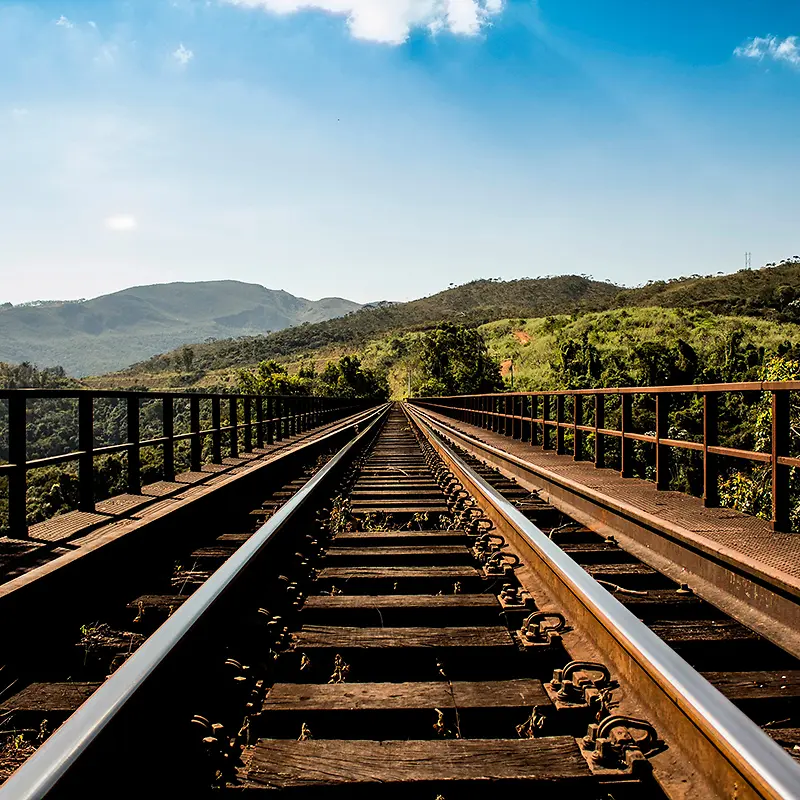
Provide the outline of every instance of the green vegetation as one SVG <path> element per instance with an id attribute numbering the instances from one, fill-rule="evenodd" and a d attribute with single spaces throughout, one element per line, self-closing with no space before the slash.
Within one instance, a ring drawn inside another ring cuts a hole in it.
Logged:
<path id="1" fill-rule="evenodd" d="M 777 265 L 771 264 L 759 270 L 745 269 L 729 275 L 706 277 L 697 275 L 686 278 L 650 282 L 645 287 L 621 291 L 614 302 L 618 306 L 653 306 L 704 309 L 718 314 L 758 316 L 779 321 L 800 322 L 800 256 L 793 256 Z"/>
<path id="2" fill-rule="evenodd" d="M 700 310 L 653 308 L 623 308 L 614 310 L 580 315 L 561 315 L 529 320 L 502 320 L 481 327 L 491 355 L 500 362 L 513 361 L 516 389 L 559 389 L 758 380 L 764 365 L 771 356 L 790 354 L 800 342 L 800 326 L 792 323 L 777 323 L 757 318 L 719 315 Z"/>
<path id="3" fill-rule="evenodd" d="M 728 276 L 683 278 L 630 290 L 576 276 L 504 282 L 480 280 L 411 303 L 378 304 L 337 319 L 295 327 L 270 335 L 188 345 L 119 373 L 82 381 L 83 386 L 124 389 L 193 387 L 216 391 L 335 395 L 402 398 L 409 394 L 451 394 L 510 389 L 524 390 L 705 383 L 800 376 L 800 290 L 800 259 L 791 259 L 777 266 Z M 723 445 L 762 450 L 769 439 L 769 410 L 753 397 L 729 395 L 721 409 Z M 74 450 L 75 409 L 73 401 L 37 401 L 37 412 L 31 415 L 31 457 Z M 723 503 L 761 514 L 768 513 L 769 474 L 728 463 L 721 487 Z M 77 488 L 69 472 L 33 472 L 32 521 L 73 506 Z M 0 366 L 0 385 L 78 385 L 60 369 L 39 371 L 29 365 L 14 367 Z M 670 410 L 670 437 L 696 439 L 702 430 L 701 403 L 689 395 L 685 403 Z M 672 488 L 699 493 L 702 475 L 696 452 L 675 453 Z M 118 441 L 124 431 L 124 414 L 110 406 L 97 412 L 98 443 Z M 122 463 L 98 463 L 100 492 L 114 492 L 122 483 Z M 653 401 L 642 397 L 633 405 L 636 430 L 652 431 L 654 423 Z M 636 445 L 637 474 L 652 478 L 648 445 Z M 158 404 L 151 404 L 143 424 L 157 436 L 160 424 Z M 607 424 L 614 426 L 619 409 L 610 404 Z M 152 452 L 152 475 L 158 473 L 158 451 Z M 0 458 L 3 454 L 2 407 L 0 403 Z M 39 402 L 53 404 L 46 414 Z M 800 410 L 793 409 L 793 419 L 800 419 Z"/>
<path id="4" fill-rule="evenodd" d="M 239 391 L 251 394 L 310 395 L 367 399 L 382 401 L 388 397 L 388 387 L 385 380 L 380 378 L 371 370 L 363 368 L 360 359 L 356 356 L 344 356 L 337 361 L 330 361 L 320 375 L 311 367 L 301 367 L 296 375 L 289 375 L 286 368 L 274 360 L 263 361 L 255 369 L 238 371 Z"/>
<path id="5" fill-rule="evenodd" d="M 313 302 L 258 285 L 233 281 L 195 282 L 136 287 L 90 300 L 0 306 L 0 359 L 62 365 L 69 374 L 84 375 L 122 368 L 132 363 L 189 343 L 264 333 L 302 324 L 319 322 L 360 308 L 359 304 L 338 298 L 326 298 Z M 187 372 L 194 368 L 194 348 L 182 348 L 173 356 Z"/>
<path id="6" fill-rule="evenodd" d="M 255 364 L 268 359 L 291 359 L 325 348 L 342 348 L 351 353 L 363 348 L 372 340 L 394 331 L 433 329 L 440 323 L 449 321 L 472 327 L 496 319 L 512 316 L 539 316 L 556 310 L 570 312 L 610 305 L 620 287 L 578 276 L 560 276 L 551 278 L 527 279 L 505 282 L 481 279 L 413 302 L 369 306 L 345 316 L 314 324 L 306 324 L 267 335 L 206 343 L 194 346 L 194 368 L 204 372 Z M 142 379 L 163 372 L 174 372 L 179 361 L 177 353 L 167 353 L 125 370 L 119 377 L 137 376 Z"/>
<path id="7" fill-rule="evenodd" d="M 477 330 L 446 324 L 420 337 L 416 344 L 418 366 L 422 375 L 415 392 L 420 395 L 437 395 L 475 393 L 498 391 L 502 386 L 498 364 L 489 356 L 484 339 Z"/>
<path id="8" fill-rule="evenodd" d="M 274 359 L 287 362 L 336 357 L 368 350 L 375 341 L 418 331 L 430 330 L 445 322 L 475 327 L 500 319 L 531 318 L 617 309 L 621 307 L 657 307 L 704 311 L 724 315 L 749 316 L 780 322 L 800 322 L 800 276 L 800 259 L 791 258 L 778 265 L 721 276 L 694 276 L 650 283 L 643 288 L 627 289 L 575 275 L 509 281 L 477 280 L 412 302 L 374 304 L 335 319 L 288 328 L 272 334 L 202 343 L 192 346 L 192 366 L 187 367 L 180 352 L 170 352 L 135 365 L 112 377 L 119 382 L 143 381 L 176 386 L 217 380 L 219 372 Z"/>

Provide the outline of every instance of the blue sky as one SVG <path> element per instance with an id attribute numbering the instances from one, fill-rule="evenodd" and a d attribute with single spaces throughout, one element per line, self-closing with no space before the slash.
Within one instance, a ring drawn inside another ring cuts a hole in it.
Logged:
<path id="1" fill-rule="evenodd" d="M 736 270 L 749 250 L 755 266 L 800 252 L 798 184 L 800 157 L 800 4 L 765 0 L 638 0 L 46 0 L 0 1 L 0 301 L 87 297 L 141 283 L 229 278 L 255 282 L 314 299 L 335 294 L 361 301 L 418 297 L 475 278 L 581 273 L 630 285 L 674 275 Z"/>

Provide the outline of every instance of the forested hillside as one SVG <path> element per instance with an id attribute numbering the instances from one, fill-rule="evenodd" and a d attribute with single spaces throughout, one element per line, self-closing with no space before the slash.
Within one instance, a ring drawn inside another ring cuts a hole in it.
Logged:
<path id="1" fill-rule="evenodd" d="M 307 359 L 318 361 L 320 355 L 355 353 L 367 347 L 369 343 L 393 334 L 429 329 L 444 321 L 471 327 L 504 318 L 538 318 L 552 315 L 599 311 L 623 307 L 654 307 L 700 309 L 720 314 L 763 318 L 781 322 L 800 322 L 800 259 L 791 258 L 777 265 L 720 276 L 693 276 L 653 282 L 639 288 L 627 289 L 581 276 L 562 276 L 511 281 L 479 280 L 408 303 L 382 303 L 364 307 L 355 313 L 318 323 L 301 325 L 264 336 L 245 337 L 198 344 L 191 346 L 191 370 L 200 379 L 212 372 L 253 364 L 272 358 L 287 361 Z M 180 366 L 187 356 L 186 349 L 166 353 L 133 366 L 114 378 L 126 385 L 132 380 L 163 382 L 165 374 L 188 371 Z"/>
<path id="2" fill-rule="evenodd" d="M 370 340 L 393 331 L 431 328 L 441 321 L 452 321 L 469 327 L 509 316 L 541 316 L 552 312 L 563 313 L 608 307 L 621 287 L 580 276 L 554 277 L 508 281 L 479 280 L 411 302 L 372 306 L 336 319 L 305 325 L 264 336 L 199 344 L 192 347 L 193 367 L 197 370 L 212 370 L 255 363 L 268 358 L 285 358 L 340 344 L 356 351 Z M 182 352 L 164 354 L 136 366 L 125 372 L 145 377 L 150 373 L 172 370 L 182 359 Z"/>
<path id="3" fill-rule="evenodd" d="M 780 263 L 756 270 L 745 269 L 729 275 L 679 278 L 668 281 L 652 282 L 643 287 L 621 291 L 615 300 L 615 306 L 650 306 L 700 308 L 724 314 L 740 314 L 758 316 L 779 320 L 800 322 L 800 257 L 795 256 Z"/>

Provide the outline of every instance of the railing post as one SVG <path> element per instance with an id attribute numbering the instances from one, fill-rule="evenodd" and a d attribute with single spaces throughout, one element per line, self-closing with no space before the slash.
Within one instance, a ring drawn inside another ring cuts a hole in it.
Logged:
<path id="1" fill-rule="evenodd" d="M 583 431 L 577 427 L 582 424 L 583 396 L 576 394 L 573 397 L 573 460 L 578 461 L 582 459 L 583 441 Z"/>
<path id="2" fill-rule="evenodd" d="M 565 421 L 565 398 L 563 394 L 556 395 L 556 420 L 557 424 L 556 433 L 556 453 L 562 456 L 565 452 L 565 430 L 562 426 Z"/>
<path id="3" fill-rule="evenodd" d="M 719 505 L 718 473 L 718 457 L 708 451 L 709 447 L 718 445 L 718 393 L 710 392 L 703 395 L 704 412 L 703 449 L 704 481 L 704 506 L 709 507 L 715 507 Z"/>
<path id="4" fill-rule="evenodd" d="M 236 397 L 231 397 L 228 402 L 229 408 L 229 424 L 230 428 L 229 435 L 229 454 L 231 458 L 238 458 L 239 451 L 238 438 L 238 402 Z"/>
<path id="5" fill-rule="evenodd" d="M 790 467 L 778 463 L 779 457 L 790 455 L 790 396 L 788 390 L 772 390 L 772 526 L 775 531 L 790 532 L 791 528 L 789 487 Z"/>
<path id="6" fill-rule="evenodd" d="M 628 393 L 623 393 L 621 396 L 621 414 L 620 418 L 621 442 L 621 460 L 620 471 L 623 478 L 631 477 L 633 473 L 633 453 L 632 448 L 634 440 L 627 438 L 626 433 L 632 432 L 632 405 L 633 395 Z"/>
<path id="7" fill-rule="evenodd" d="M 538 440 L 537 430 L 538 432 L 537 426 L 534 420 L 538 418 L 538 403 L 539 399 L 537 395 L 531 395 L 530 400 L 531 400 L 530 415 L 530 443 L 533 448 Z"/>
<path id="8" fill-rule="evenodd" d="M 252 442 L 252 430 L 251 407 L 251 397 L 245 397 L 243 402 L 244 406 L 244 451 L 247 453 L 251 453 L 253 449 Z"/>
<path id="9" fill-rule="evenodd" d="M 128 476 L 127 474 L 128 494 L 141 494 L 141 471 L 140 467 L 141 457 L 139 444 L 140 440 L 140 398 L 136 394 L 127 396 L 127 435 L 129 447 L 127 457 Z"/>
<path id="10" fill-rule="evenodd" d="M 656 443 L 655 448 L 656 470 L 656 490 L 668 490 L 670 482 L 670 447 L 661 444 L 661 439 L 668 438 L 669 415 L 669 395 L 661 393 L 656 393 L 656 420 L 655 433 Z"/>
<path id="11" fill-rule="evenodd" d="M 273 397 L 267 397 L 267 408 L 266 412 L 267 420 L 267 435 L 266 444 L 269 446 L 274 444 L 274 419 L 273 421 L 275 403 Z"/>
<path id="12" fill-rule="evenodd" d="M 94 439 L 93 416 L 93 396 L 89 393 L 82 393 L 78 400 L 78 447 L 80 454 L 78 462 L 79 499 L 78 508 L 82 511 L 95 512 L 94 489 L 94 465 L 93 461 Z"/>
<path id="13" fill-rule="evenodd" d="M 175 474 L 174 463 L 174 398 L 166 394 L 162 400 L 162 424 L 163 436 L 166 440 L 163 449 L 163 480 L 169 482 L 174 481 Z"/>
<path id="14" fill-rule="evenodd" d="M 215 395 L 212 399 L 212 463 L 218 464 L 222 463 L 222 442 L 221 419 L 221 398 Z"/>
<path id="15" fill-rule="evenodd" d="M 26 399 L 24 394 L 12 394 L 8 401 L 9 433 L 9 463 L 15 467 L 9 474 L 8 483 L 9 528 L 12 538 L 27 538 L 28 534 L 26 497 L 27 489 L 26 458 Z"/>
<path id="16" fill-rule="evenodd" d="M 284 407 L 284 402 L 282 397 L 275 397 L 275 416 L 276 420 L 275 425 L 276 436 L 275 437 L 277 442 L 283 441 L 284 435 L 283 421 Z"/>
<path id="17" fill-rule="evenodd" d="M 202 449 L 202 442 L 200 433 L 200 399 L 194 396 L 190 398 L 190 430 L 193 435 L 190 441 L 190 471 L 197 472 L 201 471 Z"/>
<path id="18" fill-rule="evenodd" d="M 522 443 L 528 441 L 530 435 L 529 410 L 527 405 L 530 400 L 530 396 L 524 395 L 520 397 L 520 439 Z"/>
<path id="19" fill-rule="evenodd" d="M 256 404 L 256 446 L 259 450 L 264 448 L 264 416 L 263 397 L 259 395 L 255 398 Z"/>
<path id="20" fill-rule="evenodd" d="M 542 396 L 542 441 L 541 445 L 543 450 L 551 449 L 550 434 L 548 423 L 550 415 L 551 395 L 546 394 Z"/>
<path id="21" fill-rule="evenodd" d="M 595 427 L 594 456 L 595 468 L 605 468 L 605 442 L 604 435 L 599 431 L 605 428 L 605 395 L 601 394 L 594 394 L 594 429 Z"/>

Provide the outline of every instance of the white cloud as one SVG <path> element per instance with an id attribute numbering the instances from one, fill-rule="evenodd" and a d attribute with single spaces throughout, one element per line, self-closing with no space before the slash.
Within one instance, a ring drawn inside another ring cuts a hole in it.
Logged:
<path id="1" fill-rule="evenodd" d="M 63 15 L 61 15 L 58 20 L 55 21 L 55 25 L 69 29 L 74 28 L 74 24 L 68 18 Z"/>
<path id="2" fill-rule="evenodd" d="M 772 35 L 764 37 L 755 37 L 733 50 L 736 56 L 761 60 L 766 57 L 778 61 L 782 61 L 795 66 L 800 66 L 800 42 L 797 36 L 789 36 L 782 40 Z"/>
<path id="3" fill-rule="evenodd" d="M 91 27 L 95 29 L 97 28 L 97 23 L 91 20 L 86 23 Z"/>
<path id="4" fill-rule="evenodd" d="M 194 55 L 193 51 L 187 48 L 181 43 L 177 49 L 172 54 L 173 58 L 182 66 L 185 66 L 193 59 Z"/>
<path id="5" fill-rule="evenodd" d="M 396 45 L 404 43 L 414 28 L 425 27 L 434 35 L 445 30 L 454 34 L 470 36 L 478 34 L 483 27 L 490 24 L 491 17 L 500 13 L 503 9 L 506 0 L 223 0 L 230 4 L 244 7 L 259 8 L 279 14 L 288 14 L 306 10 L 318 10 L 347 17 L 347 22 L 352 35 L 356 38 Z"/>
<path id="6" fill-rule="evenodd" d="M 117 232 L 126 232 L 134 230 L 138 227 L 137 220 L 133 215 L 127 214 L 118 214 L 107 218 L 105 221 L 105 227 L 110 230 Z"/>
<path id="7" fill-rule="evenodd" d="M 21 120 L 28 116 L 29 112 L 28 108 L 20 107 L 16 107 L 11 109 L 10 113 L 12 118 L 15 120 Z"/>

